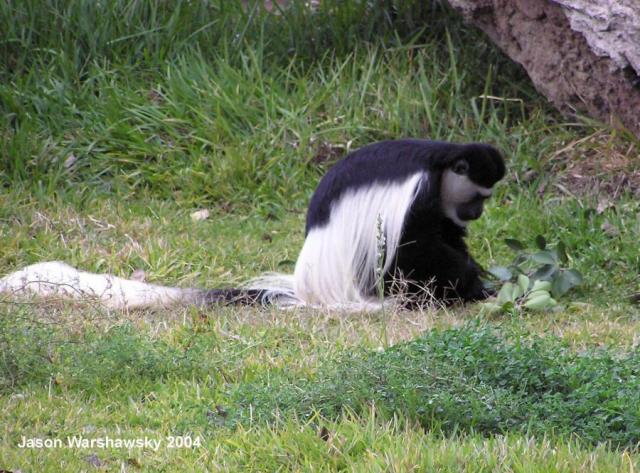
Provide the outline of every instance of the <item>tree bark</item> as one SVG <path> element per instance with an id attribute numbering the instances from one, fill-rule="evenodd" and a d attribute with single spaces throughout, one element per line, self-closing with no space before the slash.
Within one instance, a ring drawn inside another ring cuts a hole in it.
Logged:
<path id="1" fill-rule="evenodd" d="M 636 0 L 449 0 L 450 4 L 474 24 L 481 28 L 511 58 L 523 65 L 538 90 L 543 94 L 562 112 L 570 115 L 580 111 L 597 119 L 625 127 L 640 137 L 640 1 Z"/>

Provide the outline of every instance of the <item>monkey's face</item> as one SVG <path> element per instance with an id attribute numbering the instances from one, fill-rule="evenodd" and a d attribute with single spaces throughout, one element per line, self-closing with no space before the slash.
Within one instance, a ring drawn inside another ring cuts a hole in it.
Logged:
<path id="1" fill-rule="evenodd" d="M 485 200 L 489 198 L 492 194 L 492 187 L 486 187 L 474 181 L 472 171 L 468 160 L 461 158 L 456 161 L 450 168 L 445 169 L 442 176 L 441 189 L 441 197 L 442 209 L 445 215 L 457 225 L 463 227 L 467 226 L 470 221 L 478 219 L 482 214 Z"/>

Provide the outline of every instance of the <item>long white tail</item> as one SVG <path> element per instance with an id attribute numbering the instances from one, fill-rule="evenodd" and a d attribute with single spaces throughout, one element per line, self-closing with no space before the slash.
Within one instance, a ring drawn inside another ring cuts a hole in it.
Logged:
<path id="1" fill-rule="evenodd" d="M 201 291 L 193 289 L 174 288 L 150 284 L 133 280 L 128 280 L 108 274 L 97 274 L 81 271 L 62 262 L 42 262 L 25 267 L 0 279 L 0 293 L 12 294 L 17 296 L 33 294 L 39 296 L 57 296 L 80 300 L 95 299 L 108 308 L 119 309 L 159 307 L 195 301 L 198 297 Z"/>
<path id="2" fill-rule="evenodd" d="M 265 304 L 267 303 L 283 307 L 303 306 L 304 302 L 295 297 L 293 291 L 293 276 L 270 274 L 252 281 L 241 289 L 214 289 L 210 290 L 161 286 L 122 278 L 108 274 L 99 274 L 82 271 L 62 262 L 55 261 L 33 264 L 0 279 L 0 292 L 12 296 L 23 296 L 56 297 L 79 300 L 95 300 L 105 307 L 118 310 L 148 308 L 161 308 L 189 304 L 203 305 L 217 303 Z"/>

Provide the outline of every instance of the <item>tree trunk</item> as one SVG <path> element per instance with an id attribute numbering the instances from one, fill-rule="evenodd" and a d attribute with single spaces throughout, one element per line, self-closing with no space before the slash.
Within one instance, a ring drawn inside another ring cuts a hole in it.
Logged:
<path id="1" fill-rule="evenodd" d="M 538 90 L 543 94 L 563 113 L 572 114 L 577 111 L 618 126 L 622 125 L 640 137 L 640 1 L 636 0 L 448 0 L 451 5 L 482 30 L 513 59 L 523 65 Z"/>

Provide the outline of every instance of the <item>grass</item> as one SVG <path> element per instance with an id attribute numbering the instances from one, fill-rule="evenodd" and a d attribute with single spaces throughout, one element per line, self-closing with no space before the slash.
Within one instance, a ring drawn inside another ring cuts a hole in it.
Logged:
<path id="1" fill-rule="evenodd" d="M 460 329 L 436 330 L 411 342 L 364 355 L 348 353 L 326 366 L 321 366 L 311 379 L 300 379 L 298 374 L 278 376 L 271 373 L 267 380 L 241 387 L 239 395 L 238 420 L 246 423 L 266 420 L 276 425 L 281 418 L 295 417 L 308 420 L 318 414 L 326 418 L 336 418 L 345 411 L 363 415 L 373 404 L 383 418 L 402 414 L 428 431 L 449 433 L 470 430 L 487 435 L 516 431 L 542 436 L 551 432 L 562 437 L 576 436 L 586 443 L 596 444 L 606 442 L 619 447 L 635 447 L 640 441 L 640 421 L 637 396 L 638 356 L 637 350 L 618 358 L 605 350 L 593 350 L 577 355 L 553 338 L 529 338 L 527 333 L 508 333 L 508 341 L 484 327 L 473 324 Z"/>
<path id="2" fill-rule="evenodd" d="M 315 14 L 295 2 L 291 8 L 270 14 L 258 5 L 226 2 L 23 1 L 0 4 L 0 263 L 0 275 L 36 261 L 59 259 L 91 271 L 107 271 L 126 277 L 141 269 L 149 281 L 186 286 L 217 287 L 236 284 L 266 270 L 290 271 L 303 241 L 304 208 L 322 172 L 349 150 L 377 139 L 412 136 L 459 141 L 489 141 L 506 151 L 510 173 L 481 220 L 471 226 L 469 243 L 483 265 L 505 264 L 513 258 L 503 238 L 530 241 L 538 234 L 567 244 L 572 264 L 586 276 L 584 285 L 567 295 L 558 311 L 482 318 L 476 305 L 438 310 L 361 314 L 217 308 L 112 313 L 88 303 L 0 301 L 0 468 L 11 470 L 240 471 L 308 470 L 401 471 L 632 471 L 637 468 L 637 336 L 640 312 L 627 298 L 639 288 L 640 206 L 631 193 L 597 194 L 570 185 L 570 164 L 595 154 L 602 161 L 637 156 L 637 141 L 624 133 L 582 120 L 564 120 L 537 94 L 521 70 L 448 11 L 430 2 L 397 2 L 396 7 L 371 6 L 371 2 L 323 2 Z M 21 436 L 65 439 L 70 436 L 162 439 L 160 449 L 17 449 Z M 200 448 L 167 448 L 169 435 L 202 439 Z M 193 223 L 189 214 L 206 207 L 210 218 Z"/>
<path id="3" fill-rule="evenodd" d="M 242 46 L 231 51 L 223 37 L 209 46 L 218 53 L 210 57 L 194 47 L 174 53 L 171 59 L 151 57 L 132 64 L 132 51 L 122 58 L 112 51 L 107 57 L 93 52 L 80 71 L 69 66 L 63 58 L 43 56 L 37 64 L 7 79 L 0 90 L 8 134 L 2 155 L 5 187 L 20 180 L 35 181 L 33 188 L 45 195 L 79 185 L 82 192 L 115 192 L 119 195 L 144 195 L 144 191 L 189 204 L 212 204 L 273 212 L 290 206 L 302 209 L 324 162 L 336 160 L 344 151 L 371 141 L 402 135 L 427 135 L 437 139 L 490 140 L 506 148 L 529 147 L 531 156 L 539 155 L 540 138 L 521 131 L 510 136 L 516 143 L 506 143 L 507 136 L 500 132 L 503 125 L 528 114 L 523 102 L 491 102 L 477 97 L 503 85 L 502 74 L 522 74 L 492 50 L 471 52 L 455 46 L 444 21 L 435 28 L 405 41 L 397 38 L 385 43 L 334 39 L 334 46 L 345 53 L 324 54 L 312 61 L 307 58 L 315 49 L 302 43 L 294 56 L 284 58 L 265 40 L 261 29 Z M 63 9 L 59 14 L 74 24 L 77 11 Z M 516 95 L 519 87 L 505 83 L 503 94 Z M 480 75 L 472 72 L 486 61 L 492 66 Z M 258 24 L 263 29 L 276 20 L 269 16 Z M 103 34 L 114 41 L 120 38 L 114 30 Z M 470 62 L 468 71 L 460 71 L 458 63 Z M 549 126 L 536 117 L 536 128 Z M 142 11 L 137 21 L 150 21 Z M 115 12 L 126 3 L 113 2 Z M 346 6 L 344 15 L 357 15 Z M 435 47 L 421 47 L 424 41 Z M 163 40 L 171 43 L 172 34 Z M 238 18 L 230 13 L 225 18 Z"/>

